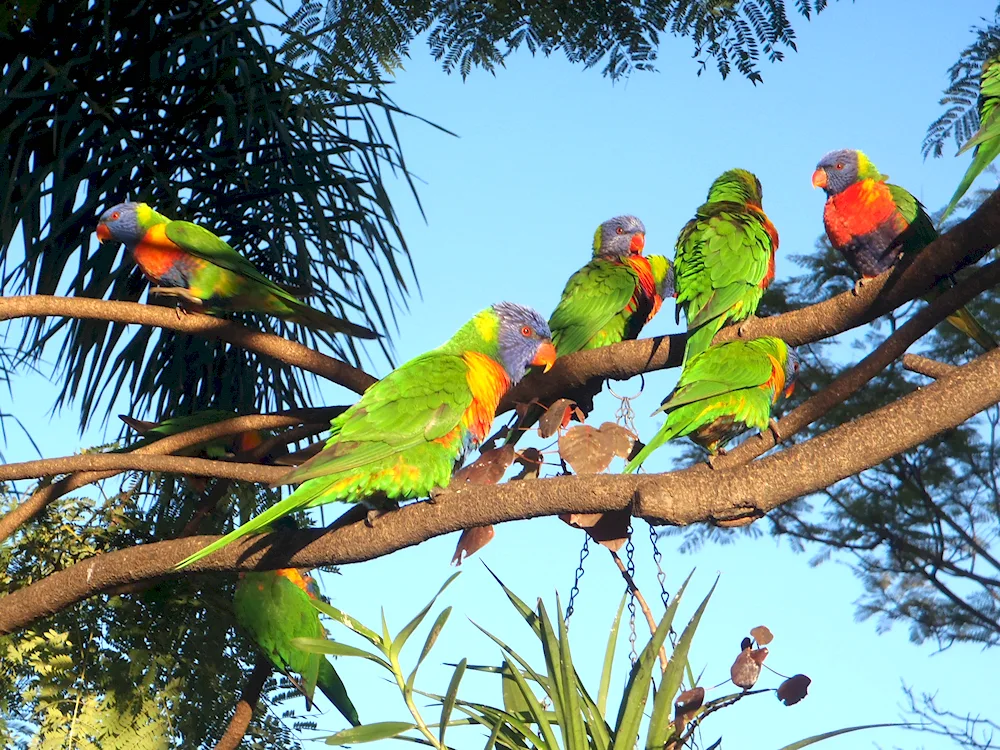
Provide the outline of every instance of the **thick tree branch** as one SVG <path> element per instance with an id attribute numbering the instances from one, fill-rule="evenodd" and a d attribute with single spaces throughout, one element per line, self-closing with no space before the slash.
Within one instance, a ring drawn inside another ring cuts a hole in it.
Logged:
<path id="1" fill-rule="evenodd" d="M 170 455 L 143 455 L 135 453 L 95 453 L 51 459 L 45 459 L 4 465 L 0 465 L 0 482 L 56 475 L 72 472 L 139 471 L 169 473 L 220 478 L 247 482 L 272 483 L 288 472 L 289 468 Z"/>
<path id="2" fill-rule="evenodd" d="M 926 357 L 912 354 L 905 354 L 902 360 L 903 367 L 908 370 L 935 379 L 947 376 L 955 370 L 955 366 Z"/>
<path id="3" fill-rule="evenodd" d="M 311 409 L 293 410 L 276 414 L 250 415 L 225 420 L 165 438 L 137 449 L 122 456 L 161 456 L 170 454 L 213 439 L 237 434 L 250 430 L 263 430 L 298 426 L 306 419 L 310 421 L 329 418 L 340 412 L 343 407 L 333 407 L 329 409 Z M 135 466 L 125 466 L 117 469 L 98 471 L 94 470 L 75 473 L 36 491 L 28 499 L 0 518 L 0 541 L 7 538 L 24 523 L 36 516 L 53 500 L 88 484 L 111 477 L 125 470 L 142 468 Z M 46 473 L 30 474 L 19 478 L 31 478 L 70 471 L 78 471 L 82 467 L 70 468 L 65 464 L 54 472 L 50 468 Z M 52 461 L 65 462 L 84 457 L 69 457 L 65 459 L 49 460 L 48 467 L 53 466 Z M 26 464 L 14 464 L 0 469 L 21 466 Z M 35 465 L 47 462 L 28 462 Z"/>
<path id="4" fill-rule="evenodd" d="M 654 524 L 685 525 L 760 517 L 784 503 L 872 467 L 959 424 L 1000 401 L 1000 349 L 975 359 L 946 377 L 869 414 L 816 437 L 748 465 L 714 471 L 697 468 L 659 475 L 602 475 L 561 477 L 496 485 L 470 485 L 457 492 L 445 492 L 433 502 L 414 503 L 379 517 L 371 527 L 360 521 L 326 533 L 320 528 L 245 538 L 187 568 L 180 574 L 294 567 L 308 568 L 369 560 L 466 527 L 565 513 L 600 513 L 632 507 L 632 513 Z M 144 545 L 94 556 L 0 599 L 0 634 L 6 634 L 90 596 L 124 584 L 176 575 L 172 566 L 216 538 L 202 536 Z"/>
<path id="5" fill-rule="evenodd" d="M 244 687 L 240 700 L 237 704 L 233 715 L 224 734 L 215 746 L 215 750 L 236 750 L 243 738 L 248 728 L 263 687 L 273 670 L 272 666 L 265 657 L 259 656 L 251 673 Z"/>
<path id="6" fill-rule="evenodd" d="M 300 368 L 360 393 L 376 381 L 374 377 L 346 363 L 315 351 L 303 345 L 275 335 L 250 329 L 232 321 L 201 314 L 178 315 L 174 309 L 153 305 L 78 297 L 64 297 L 41 295 L 28 295 L 0 298 L 0 321 L 26 317 L 57 317 L 96 320 L 158 327 L 196 335 L 213 340 L 222 340 Z"/>

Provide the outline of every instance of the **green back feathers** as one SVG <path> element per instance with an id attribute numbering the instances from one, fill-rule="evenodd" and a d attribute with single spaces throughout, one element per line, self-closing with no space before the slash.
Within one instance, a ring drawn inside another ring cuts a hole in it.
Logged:
<path id="1" fill-rule="evenodd" d="M 557 306 L 548 320 L 553 342 L 559 357 L 586 349 L 611 344 L 623 339 L 626 324 L 623 314 L 639 283 L 638 275 L 630 266 L 614 261 L 596 257 L 573 274 L 567 282 Z M 598 336 L 616 319 L 618 323 L 606 338 Z"/>
<path id="2" fill-rule="evenodd" d="M 733 169 L 725 172 L 713 182 L 709 190 L 706 203 L 730 202 L 741 204 L 751 203 L 759 206 L 762 202 L 762 188 L 760 182 L 754 174 L 744 169 Z"/>

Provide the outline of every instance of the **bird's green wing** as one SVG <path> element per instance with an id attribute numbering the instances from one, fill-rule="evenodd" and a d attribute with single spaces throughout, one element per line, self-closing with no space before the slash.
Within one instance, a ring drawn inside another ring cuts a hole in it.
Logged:
<path id="1" fill-rule="evenodd" d="M 171 221 L 165 226 L 166 237 L 190 254 L 264 285 L 271 291 L 282 297 L 293 298 L 283 289 L 258 271 L 254 265 L 224 241 L 205 228 L 190 222 L 182 221 Z"/>
<path id="2" fill-rule="evenodd" d="M 359 402 L 333 422 L 334 434 L 324 450 L 285 476 L 281 483 L 298 483 L 314 477 L 350 470 L 445 436 L 459 426 L 463 415 L 472 402 L 473 397 L 467 381 L 468 366 L 460 356 L 435 350 L 409 361 L 369 388 Z"/>
<path id="3" fill-rule="evenodd" d="M 723 314 L 744 297 L 750 289 L 756 288 L 766 276 L 773 250 L 771 238 L 760 218 L 736 203 L 716 203 L 686 225 L 679 236 L 674 267 L 678 306 L 686 306 L 688 329 L 692 330 Z"/>
<path id="4" fill-rule="evenodd" d="M 572 275 L 566 284 L 559 302 L 549 321 L 553 342 L 559 357 L 582 350 L 614 317 L 622 312 L 635 292 L 638 278 L 635 272 L 628 266 L 599 258 L 595 258 Z"/>
<path id="5" fill-rule="evenodd" d="M 923 204 L 906 189 L 896 185 L 888 184 L 890 194 L 900 213 L 909 226 L 896 239 L 904 254 L 913 254 L 919 252 L 938 236 L 932 221 Z"/>
<path id="6" fill-rule="evenodd" d="M 690 359 L 685 366 L 675 390 L 664 402 L 658 411 L 670 411 L 684 405 L 714 398 L 738 390 L 762 386 L 770 380 L 773 372 L 773 363 L 765 353 L 748 348 L 747 342 L 733 341 L 707 350 Z"/>

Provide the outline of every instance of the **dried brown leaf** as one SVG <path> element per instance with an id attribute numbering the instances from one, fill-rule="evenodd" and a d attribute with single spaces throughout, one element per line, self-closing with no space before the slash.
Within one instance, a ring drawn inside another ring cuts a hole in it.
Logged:
<path id="1" fill-rule="evenodd" d="M 506 445 L 501 448 L 484 451 L 477 460 L 457 471 L 453 476 L 451 482 L 451 488 L 459 488 L 464 485 L 496 484 L 502 479 L 507 469 L 513 462 L 515 455 L 514 446 Z"/>
<path id="2" fill-rule="evenodd" d="M 675 717 L 679 718 L 683 716 L 687 717 L 695 712 L 702 706 L 705 695 L 705 689 L 702 687 L 696 687 L 685 691 L 680 694 L 675 702 Z"/>
<path id="3" fill-rule="evenodd" d="M 777 689 L 777 698 L 787 706 L 793 705 L 806 697 L 808 688 L 811 683 L 811 679 L 803 674 L 796 674 L 783 682 Z"/>
<path id="4" fill-rule="evenodd" d="M 455 552 L 451 561 L 453 565 L 460 566 L 463 560 L 472 555 L 492 540 L 495 534 L 494 526 L 490 525 L 469 528 L 463 531 L 456 548 Z"/>
<path id="5" fill-rule="evenodd" d="M 605 513 L 581 514 L 562 514 L 558 517 L 568 524 L 576 528 L 584 529 L 593 540 L 617 553 L 626 542 L 628 537 L 628 529 L 631 519 L 629 508 Z"/>
<path id="6" fill-rule="evenodd" d="M 513 477 L 511 481 L 518 480 L 524 480 L 537 479 L 539 475 L 540 469 L 544 461 L 544 457 L 540 450 L 533 448 L 527 448 L 516 455 L 515 462 L 523 467 L 522 471 Z"/>
<path id="7" fill-rule="evenodd" d="M 773 641 L 773 635 L 769 629 L 763 625 L 761 625 L 751 629 L 750 634 L 759 646 L 765 646 Z"/>
<path id="8" fill-rule="evenodd" d="M 752 648 L 753 643 L 752 639 L 749 637 L 744 637 L 742 640 L 740 650 L 744 650 Z"/>
<path id="9" fill-rule="evenodd" d="M 626 457 L 630 454 L 636 437 L 631 431 L 612 422 L 606 422 L 596 429 L 588 425 L 581 425 L 568 430 L 559 437 L 559 449 L 561 457 L 570 465 L 576 474 L 590 474 L 602 472 L 608 467 L 615 456 Z"/>
<path id="10" fill-rule="evenodd" d="M 761 671 L 761 664 L 767 654 L 767 649 L 754 650 L 744 649 L 736 659 L 731 668 L 731 678 L 734 684 L 744 690 L 749 690 L 756 683 Z"/>
<path id="11" fill-rule="evenodd" d="M 575 406 L 575 402 L 567 398 L 560 398 L 553 403 L 546 411 L 538 421 L 540 438 L 547 438 L 552 436 L 559 430 L 567 426 L 569 422 Z"/>

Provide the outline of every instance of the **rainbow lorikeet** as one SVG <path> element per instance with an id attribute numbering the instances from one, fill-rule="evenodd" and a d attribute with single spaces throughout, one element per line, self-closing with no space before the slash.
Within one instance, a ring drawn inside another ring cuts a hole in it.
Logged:
<path id="1" fill-rule="evenodd" d="M 135 441 L 127 447 L 129 451 L 163 438 L 236 417 L 237 413 L 216 409 L 206 409 L 192 414 L 169 418 L 158 422 L 153 422 L 137 419 L 124 415 L 118 415 L 123 422 L 142 436 L 140 440 Z M 196 455 L 211 459 L 223 459 L 251 450 L 261 444 L 263 440 L 260 431 L 251 430 L 239 434 L 219 438 L 178 452 L 177 455 Z"/>
<path id="2" fill-rule="evenodd" d="M 317 686 L 353 726 L 360 724 L 357 712 L 336 670 L 324 655 L 304 651 L 290 644 L 293 638 L 307 638 L 324 639 L 326 634 L 317 611 L 310 602 L 320 596 L 314 580 L 297 569 L 289 568 L 263 572 L 242 573 L 234 596 L 234 613 L 237 621 L 276 668 L 291 677 L 290 673 L 298 673 L 302 681 L 296 683 L 306 697 L 308 704 L 312 705 L 314 692 Z"/>
<path id="3" fill-rule="evenodd" d="M 997 109 L 997 105 L 1000 101 L 1000 56 L 994 56 L 985 61 L 982 69 L 978 105 L 980 128 L 958 152 L 960 155 L 971 148 L 975 148 L 973 160 L 940 219 L 942 223 L 954 209 L 977 177 L 989 166 L 1000 153 L 1000 113 Z"/>
<path id="4" fill-rule="evenodd" d="M 828 153 L 820 161 L 812 177 L 813 186 L 823 188 L 827 195 L 824 211 L 824 224 L 831 243 L 861 276 L 857 286 L 891 268 L 902 255 L 919 253 L 938 236 L 926 209 L 913 195 L 903 188 L 889 183 L 865 154 L 858 150 L 843 149 Z M 964 307 L 947 317 L 947 321 L 988 351 L 997 347 L 996 341 Z M 937 287 L 938 293 L 952 281 L 941 281 Z"/>
<path id="5" fill-rule="evenodd" d="M 592 259 L 570 277 L 549 320 L 553 343 L 559 356 L 601 347 L 637 337 L 643 327 L 659 311 L 663 298 L 673 296 L 673 270 L 669 260 L 662 256 L 644 256 L 645 227 L 635 216 L 618 216 L 602 223 L 595 232 Z M 544 413 L 544 407 L 534 406 L 526 411 L 507 441 L 513 445 Z M 590 400 L 597 394 L 588 391 L 571 394 L 577 402 Z"/>
<path id="6" fill-rule="evenodd" d="M 716 345 L 690 357 L 685 364 L 675 389 L 664 401 L 656 413 L 663 412 L 667 414 L 666 422 L 652 439 L 626 466 L 625 472 L 633 472 L 661 445 L 674 438 L 686 436 L 713 455 L 720 453 L 727 442 L 751 428 L 766 429 L 771 423 L 772 406 L 792 394 L 800 363 L 794 351 L 781 339 L 774 337 L 762 337 L 754 340 L 735 340 Z"/>
<path id="7" fill-rule="evenodd" d="M 351 322 L 316 310 L 298 300 L 288 291 L 262 274 L 245 258 L 224 241 L 206 229 L 191 222 L 170 220 L 144 203 L 125 202 L 108 209 L 101 215 L 96 232 L 100 241 L 112 240 L 123 243 L 131 253 L 142 271 L 155 285 L 150 293 L 175 296 L 188 305 L 205 312 L 246 311 L 264 312 L 311 327 L 361 338 L 378 338 L 374 332 Z"/>
<path id="8" fill-rule="evenodd" d="M 741 322 L 756 312 L 763 294 L 775 276 L 775 256 L 779 243 L 778 233 L 762 209 L 762 186 L 756 176 L 745 169 L 732 169 L 719 176 L 710 187 L 706 202 L 698 208 L 694 217 L 682 228 L 677 241 L 674 263 L 678 322 L 682 308 L 686 316 L 688 333 L 684 361 L 707 349 L 715 336 L 726 324 Z"/>
<path id="9" fill-rule="evenodd" d="M 331 421 L 331 435 L 322 451 L 286 475 L 279 484 L 303 483 L 293 494 L 178 564 L 180 569 L 244 536 L 258 531 L 271 522 L 298 510 L 337 501 L 374 503 L 425 496 L 449 484 L 455 465 L 469 448 L 485 439 L 502 396 L 535 365 L 549 369 L 556 357 L 548 325 L 535 310 L 503 301 L 478 313 L 446 343 L 405 363 L 366 390 L 359 402 Z"/>

